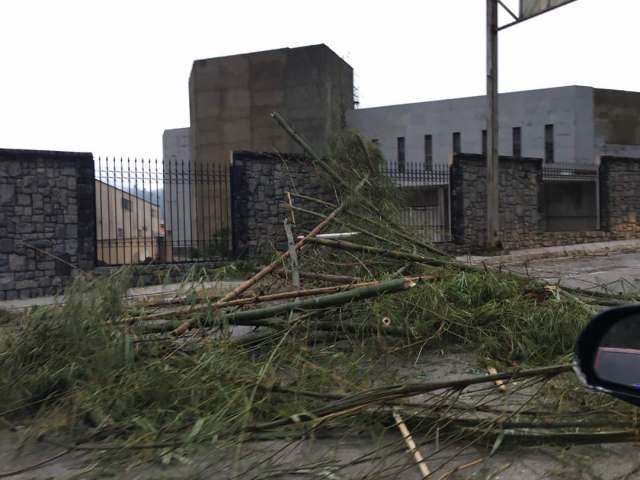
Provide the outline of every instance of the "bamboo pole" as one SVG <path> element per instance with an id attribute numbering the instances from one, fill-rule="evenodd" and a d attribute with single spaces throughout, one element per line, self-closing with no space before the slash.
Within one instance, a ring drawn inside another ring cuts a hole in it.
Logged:
<path id="1" fill-rule="evenodd" d="M 401 229 L 392 229 L 393 233 L 400 238 L 404 240 L 444 258 L 448 258 L 451 256 L 431 245 L 425 243 L 406 233 Z M 356 219 L 377 227 L 389 229 L 389 225 L 370 217 L 359 215 L 353 212 L 349 212 L 349 215 Z M 330 208 L 334 208 L 335 204 L 313 197 L 298 193 L 291 192 L 291 195 L 295 197 L 310 201 Z"/>
<path id="2" fill-rule="evenodd" d="M 406 444 L 409 451 L 413 456 L 424 479 L 430 475 L 430 471 L 424 458 L 417 447 L 409 430 L 397 409 L 393 409 L 392 414 L 397 426 L 400 431 L 404 441 Z"/>
<path id="3" fill-rule="evenodd" d="M 397 259 L 407 260 L 434 266 L 443 266 L 450 265 L 453 263 L 437 259 L 411 253 L 385 249 L 371 246 L 364 245 L 342 240 L 337 240 L 314 238 L 310 238 L 309 242 L 325 246 L 344 250 L 361 252 L 384 256 Z"/>
<path id="4" fill-rule="evenodd" d="M 235 298 L 250 288 L 267 275 L 277 268 L 283 261 L 289 257 L 291 249 L 282 253 L 269 265 L 265 267 L 252 277 L 230 292 L 225 295 L 213 305 L 217 307 L 220 304 Z M 294 245 L 295 251 L 300 250 L 305 243 L 323 230 L 346 206 L 346 201 L 344 201 L 311 231 Z M 172 333 L 176 336 L 181 335 L 193 327 L 193 321 L 187 320 L 177 327 Z M 365 177 L 355 188 L 353 193 L 355 194 L 363 187 L 367 180 Z"/>
<path id="5" fill-rule="evenodd" d="M 254 321 L 291 313 L 295 311 L 303 311 L 323 309 L 390 293 L 401 291 L 415 287 L 416 282 L 402 278 L 384 282 L 380 282 L 376 285 L 358 288 L 333 294 L 312 298 L 306 300 L 271 306 L 265 308 L 228 313 L 214 319 L 200 319 L 199 325 L 206 327 L 221 323 L 249 325 L 255 325 Z M 166 324 L 152 326 L 146 330 L 154 333 L 166 331 L 174 328 L 174 323 L 170 322 Z"/>
<path id="6" fill-rule="evenodd" d="M 276 293 L 259 296 L 246 297 L 218 304 L 218 309 L 261 303 L 283 300 L 294 298 L 331 294 L 354 289 L 378 285 L 382 282 L 376 281 L 355 283 L 310 289 L 303 289 Z M 212 305 L 204 304 L 150 314 L 134 317 L 130 317 L 114 323 L 134 323 L 138 321 L 145 321 L 163 319 L 170 317 L 189 315 L 212 308 Z M 406 279 L 410 281 L 427 281 L 435 279 L 435 276 L 426 275 L 417 277 L 407 277 Z"/>
<path id="7" fill-rule="evenodd" d="M 305 279 L 326 281 L 326 282 L 346 284 L 353 284 L 361 282 L 361 279 L 352 276 L 328 274 L 312 272 L 307 272 L 301 271 L 299 273 L 301 278 Z M 282 270 L 277 270 L 275 274 L 280 276 L 284 276 L 287 274 Z M 371 283 L 370 281 L 365 283 Z"/>
<path id="8" fill-rule="evenodd" d="M 391 244 L 400 249 L 403 245 L 399 243 L 381 236 L 375 233 L 361 227 L 345 221 L 344 220 L 334 219 L 335 222 L 348 228 L 352 230 L 356 231 L 376 240 Z M 287 204 L 281 204 L 291 210 L 298 211 L 305 214 L 322 218 L 324 217 L 321 213 Z"/>
<path id="9" fill-rule="evenodd" d="M 261 423 L 248 427 L 248 431 L 259 431 L 284 426 L 305 420 L 314 421 L 322 420 L 322 417 L 339 414 L 341 412 L 365 408 L 370 405 L 381 404 L 404 398 L 408 398 L 422 394 L 445 389 L 462 389 L 472 385 L 491 382 L 498 380 L 512 380 L 521 378 L 544 377 L 549 378 L 573 370 L 573 365 L 568 364 L 499 373 L 495 375 L 487 375 L 471 377 L 455 380 L 425 383 L 418 383 L 380 387 L 346 397 L 341 400 L 332 402 L 326 406 L 297 416 L 290 416 L 269 422 Z"/>

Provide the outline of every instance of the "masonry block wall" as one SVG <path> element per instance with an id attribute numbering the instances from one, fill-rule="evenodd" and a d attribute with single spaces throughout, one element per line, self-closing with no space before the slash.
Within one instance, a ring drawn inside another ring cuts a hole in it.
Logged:
<path id="1" fill-rule="evenodd" d="M 640 233 L 640 159 L 636 158 L 614 157 L 609 156 L 601 158 L 600 177 L 601 224 L 603 229 L 607 230 L 616 238 L 624 239 L 637 238 Z"/>
<path id="2" fill-rule="evenodd" d="M 83 270 L 93 269 L 95 260 L 95 189 L 93 156 L 89 153 L 77 153 L 0 149 L 0 300 L 6 300 L 56 294 L 71 280 L 74 269 L 71 265 Z"/>
<path id="3" fill-rule="evenodd" d="M 540 199 L 542 183 L 542 159 L 500 157 L 499 196 L 500 225 L 503 245 L 506 248 L 523 245 L 535 244 L 544 228 L 544 221 L 540 206 Z M 454 157 L 451 167 L 452 223 L 453 242 L 463 244 L 472 247 L 479 247 L 485 245 L 486 233 L 486 161 L 484 155 L 460 154 Z"/>
<path id="4" fill-rule="evenodd" d="M 299 193 L 312 197 L 335 202 L 335 196 L 322 180 L 322 174 L 308 159 L 294 155 L 279 155 L 267 153 L 234 152 L 231 173 L 231 202 L 234 250 L 235 256 L 247 256 L 263 258 L 273 255 L 276 250 L 283 251 L 288 247 L 283 222 L 289 215 L 289 210 L 284 204 L 288 202 L 287 192 Z M 294 235 L 307 231 L 317 224 L 321 219 L 295 211 Z M 317 211 L 319 207 L 313 203 L 294 197 L 293 202 L 295 206 Z"/>

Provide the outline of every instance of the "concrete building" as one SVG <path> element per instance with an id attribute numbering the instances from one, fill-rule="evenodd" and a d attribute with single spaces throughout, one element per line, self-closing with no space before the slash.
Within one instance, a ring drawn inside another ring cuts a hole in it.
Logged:
<path id="1" fill-rule="evenodd" d="M 282 129 L 269 117 L 274 110 L 289 120 L 312 145 L 322 151 L 332 133 L 344 127 L 346 112 L 353 109 L 353 69 L 324 44 L 297 48 L 288 48 L 194 61 L 189 81 L 190 110 L 193 157 L 195 163 L 215 163 L 228 165 L 231 151 L 238 150 L 298 152 L 299 148 Z"/>
<path id="2" fill-rule="evenodd" d="M 96 202 L 96 254 L 98 262 L 109 265 L 128 264 L 134 264 L 150 259 L 164 258 L 164 252 L 161 244 L 164 236 L 159 206 L 155 203 L 99 180 L 95 180 Z"/>
<path id="3" fill-rule="evenodd" d="M 298 48 L 289 48 L 194 61 L 189 81 L 192 159 L 195 166 L 209 165 L 228 167 L 232 150 L 239 150 L 297 152 L 301 150 L 269 115 L 276 111 L 292 123 L 314 147 L 323 152 L 331 135 L 346 126 L 346 112 L 353 109 L 353 69 L 324 44 Z M 211 232 L 224 232 L 229 229 L 228 217 L 207 207 L 210 202 L 227 205 L 229 188 L 219 188 L 213 197 L 197 185 L 195 195 L 196 227 L 194 231 L 209 237 Z M 204 237 L 198 240 L 209 241 Z"/>
<path id="4" fill-rule="evenodd" d="M 192 154 L 189 128 L 167 129 L 163 134 L 163 181 L 165 226 L 168 245 L 176 257 L 182 256 L 185 251 L 191 248 L 193 239 L 195 208 L 195 189 L 191 187 L 191 179 L 194 175 L 189 175 L 193 167 L 192 160 Z"/>
<path id="5" fill-rule="evenodd" d="M 499 95 L 499 149 L 501 155 L 544 158 L 547 163 L 595 164 L 601 154 L 617 154 L 629 156 L 640 156 L 640 93 L 598 89 L 580 86 L 565 87 L 506 93 Z M 478 96 L 465 98 L 443 100 L 351 110 L 347 115 L 348 125 L 378 144 L 388 162 L 401 165 L 409 163 L 446 164 L 453 152 L 476 153 L 483 154 L 486 148 L 486 97 Z"/>

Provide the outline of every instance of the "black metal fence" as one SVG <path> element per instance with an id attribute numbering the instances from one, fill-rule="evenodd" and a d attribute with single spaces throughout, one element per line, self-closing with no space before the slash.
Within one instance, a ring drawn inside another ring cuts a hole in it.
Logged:
<path id="1" fill-rule="evenodd" d="M 166 263 L 208 260 L 228 255 L 231 249 L 229 199 L 229 172 L 227 167 L 215 165 L 193 165 L 190 161 L 166 160 L 99 158 L 96 162 L 97 263 L 105 265 L 117 265 L 155 262 Z"/>
<path id="2" fill-rule="evenodd" d="M 596 230 L 600 228 L 599 170 L 597 165 L 563 164 L 546 164 L 543 168 L 543 174 L 542 203 L 547 231 L 583 231 Z"/>
<path id="3" fill-rule="evenodd" d="M 401 208 L 399 221 L 422 238 L 431 242 L 445 242 L 451 240 L 450 215 L 450 175 L 449 166 L 438 164 L 427 167 L 424 163 L 404 163 L 399 165 L 391 163 L 387 165 L 382 171 L 399 190 L 402 208 Z"/>

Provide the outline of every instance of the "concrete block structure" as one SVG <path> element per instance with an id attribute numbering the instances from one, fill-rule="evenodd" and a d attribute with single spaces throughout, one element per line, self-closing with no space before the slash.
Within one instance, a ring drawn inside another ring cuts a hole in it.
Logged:
<path id="1" fill-rule="evenodd" d="M 563 87 L 499 94 L 499 150 L 501 155 L 523 158 L 529 157 L 542 158 L 547 163 L 595 164 L 601 155 L 640 156 L 640 93 L 597 89 L 581 86 Z M 486 96 L 469 97 L 353 110 L 347 114 L 348 125 L 379 145 L 387 161 L 401 165 L 405 163 L 447 164 L 454 153 L 466 153 L 483 154 L 486 149 Z"/>
<path id="2" fill-rule="evenodd" d="M 346 126 L 346 113 L 353 109 L 353 69 L 324 44 L 298 48 L 289 48 L 194 61 L 189 81 L 192 157 L 194 165 L 229 165 L 232 151 L 237 150 L 300 152 L 299 148 L 269 115 L 273 112 L 278 112 L 291 123 L 322 154 L 331 135 Z M 221 226 L 218 218 L 210 218 L 204 205 L 206 199 L 196 191 L 196 219 L 201 223 L 196 230 L 203 232 L 212 231 L 211 225 Z"/>
<path id="3" fill-rule="evenodd" d="M 167 244 L 174 255 L 181 255 L 182 251 L 187 249 L 193 244 L 193 227 L 195 212 L 195 197 L 191 188 L 188 175 L 192 167 L 191 130 L 188 128 L 167 129 L 163 134 L 163 161 L 162 184 L 165 200 L 164 209 L 165 231 Z M 187 172 L 187 176 L 185 180 L 185 172 Z"/>
<path id="4" fill-rule="evenodd" d="M 258 151 L 278 151 L 295 153 L 301 150 L 270 117 L 271 112 L 276 111 L 289 120 L 312 145 L 322 151 L 332 133 L 346 126 L 345 113 L 353 109 L 353 69 L 324 44 L 298 48 L 290 48 L 194 61 L 189 81 L 191 128 L 194 163 L 220 163 L 228 165 L 231 151 L 242 149 Z"/>

